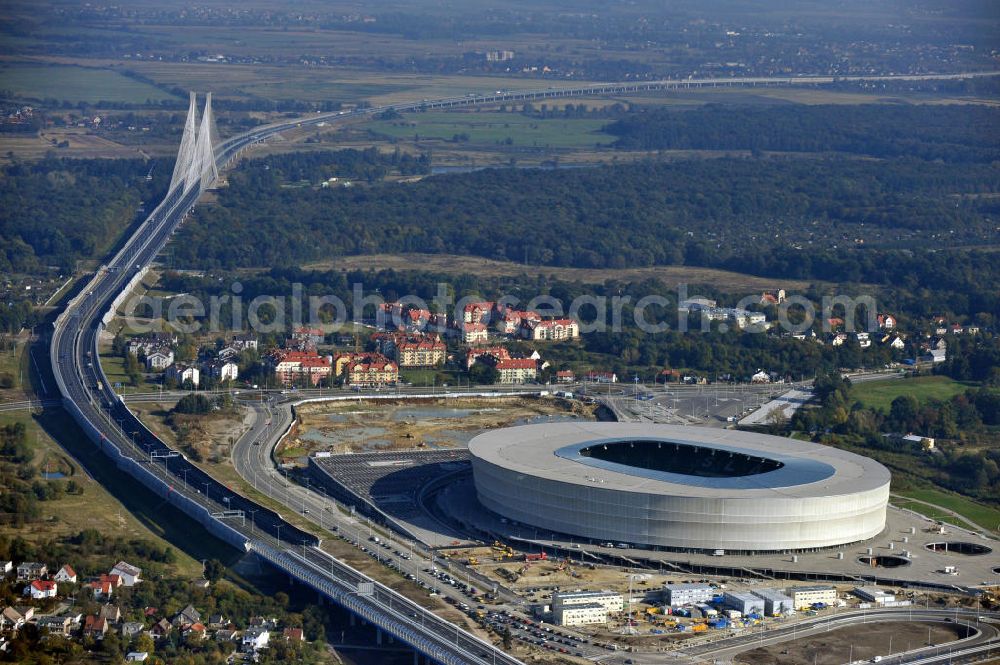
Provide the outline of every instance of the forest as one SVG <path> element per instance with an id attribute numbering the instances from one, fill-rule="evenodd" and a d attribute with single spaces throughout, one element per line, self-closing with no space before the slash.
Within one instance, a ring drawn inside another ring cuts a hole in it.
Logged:
<path id="1" fill-rule="evenodd" d="M 712 104 L 693 110 L 674 110 L 668 107 L 642 108 L 604 127 L 602 131 L 618 136 L 615 147 L 628 150 L 738 150 L 813 153 L 838 152 L 884 158 L 908 157 L 957 163 L 972 162 L 988 164 L 1000 160 L 1000 109 L 977 105 L 802 105 L 742 106 Z"/>
<path id="2" fill-rule="evenodd" d="M 153 164 L 140 159 L 94 159 L 76 160 L 49 158 L 36 162 L 15 162 L 0 169 L 0 273 L 31 272 L 50 265 L 58 266 L 64 273 L 71 272 L 80 259 L 102 258 L 118 235 L 135 219 L 141 201 L 153 202 L 165 191 L 172 164 L 162 164 L 152 170 L 151 180 L 144 179 Z"/>
<path id="3" fill-rule="evenodd" d="M 998 312 L 1000 269 L 991 252 L 950 247 L 986 245 L 995 238 L 995 221 L 1000 205 L 985 194 L 1000 191 L 1000 173 L 988 163 L 947 164 L 911 158 L 874 161 L 840 157 L 821 159 L 714 159 L 551 170 L 507 169 L 429 177 L 417 183 L 385 183 L 347 188 L 288 188 L 285 172 L 297 177 L 314 170 L 313 182 L 329 171 L 308 164 L 304 171 L 299 157 L 276 156 L 252 162 L 232 174 L 216 205 L 199 208 L 173 244 L 173 266 L 197 269 L 299 265 L 343 255 L 404 252 L 455 253 L 541 265 L 606 268 L 660 265 L 688 265 L 720 268 L 768 277 L 887 284 L 918 292 L 948 289 L 959 293 L 959 313 Z M 267 237 L 268 242 L 236 242 L 243 237 Z"/>
<path id="4" fill-rule="evenodd" d="M 818 375 L 815 386 L 818 404 L 815 408 L 800 409 L 793 417 L 789 426 L 794 430 L 813 432 L 816 439 L 839 446 L 855 447 L 889 465 L 894 474 L 894 482 L 927 481 L 994 504 L 1000 494 L 1000 448 L 997 444 L 1000 429 L 1000 373 L 980 388 L 972 388 L 947 400 L 930 399 L 922 403 L 911 395 L 903 395 L 894 399 L 888 412 L 865 407 L 849 400 L 850 382 L 836 373 Z M 887 435 L 912 433 L 941 439 L 933 452 L 925 452 L 912 443 Z"/>

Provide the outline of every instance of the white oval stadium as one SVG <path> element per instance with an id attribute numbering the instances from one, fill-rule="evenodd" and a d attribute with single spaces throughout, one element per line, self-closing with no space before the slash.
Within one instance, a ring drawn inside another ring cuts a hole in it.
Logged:
<path id="1" fill-rule="evenodd" d="M 890 472 L 876 461 L 835 448 L 768 435 L 740 431 L 640 423 L 569 422 L 504 428 L 478 435 L 469 443 L 478 498 L 487 509 L 520 523 L 595 541 L 685 550 L 724 550 L 728 552 L 771 552 L 831 547 L 870 539 L 885 528 Z"/>

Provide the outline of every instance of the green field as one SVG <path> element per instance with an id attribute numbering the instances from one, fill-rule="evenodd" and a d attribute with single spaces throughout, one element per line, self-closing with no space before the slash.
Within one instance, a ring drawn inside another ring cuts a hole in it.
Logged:
<path id="1" fill-rule="evenodd" d="M 176 98 L 154 86 L 134 80 L 112 70 L 64 65 L 46 65 L 30 63 L 5 63 L 0 66 L 0 90 L 9 91 L 16 97 L 41 100 L 52 99 L 74 103 L 81 102 L 94 103 L 102 101 L 142 104 L 149 100 L 156 102 Z"/>
<path id="2" fill-rule="evenodd" d="M 966 518 L 980 527 L 996 532 L 1000 530 L 1000 510 L 973 501 L 958 495 L 934 489 L 901 490 L 898 494 L 905 497 L 928 502 L 947 510 L 953 511 Z M 927 506 L 919 503 L 902 502 L 895 500 L 893 502 L 939 520 L 955 521 L 951 515 L 944 511 L 935 511 Z"/>
<path id="3" fill-rule="evenodd" d="M 99 357 L 103 369 L 109 381 L 116 386 L 116 391 L 124 394 L 140 392 L 149 392 L 157 389 L 158 385 L 148 383 L 144 377 L 138 386 L 132 386 L 124 369 L 124 359 L 120 356 L 102 353 Z"/>
<path id="4" fill-rule="evenodd" d="M 903 379 L 883 381 L 873 381 L 858 383 L 851 388 L 850 397 L 852 401 L 860 401 L 865 407 L 882 410 L 888 412 L 894 399 L 902 395 L 913 395 L 920 403 L 930 399 L 947 400 L 975 385 L 956 381 L 946 376 L 926 376 L 909 379 Z"/>
<path id="5" fill-rule="evenodd" d="M 511 145 L 515 147 L 544 147 L 561 148 L 592 147 L 596 144 L 609 144 L 616 138 L 599 130 L 609 121 L 602 119 L 537 119 L 514 113 L 486 112 L 457 112 L 436 111 L 407 114 L 398 119 L 374 121 L 366 126 L 376 133 L 400 139 L 433 139 L 450 141 L 460 134 L 468 138 L 461 143 L 481 145 Z"/>

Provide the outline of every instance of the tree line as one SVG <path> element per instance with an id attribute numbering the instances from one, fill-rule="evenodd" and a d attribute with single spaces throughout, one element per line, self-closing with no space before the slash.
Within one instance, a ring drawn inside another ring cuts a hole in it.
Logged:
<path id="1" fill-rule="evenodd" d="M 927 160 L 988 163 L 1000 160 L 1000 109 L 979 105 L 780 105 L 761 107 L 711 104 L 694 110 L 677 110 L 669 107 L 643 108 L 605 126 L 602 131 L 618 137 L 614 147 L 629 150 L 735 150 L 801 152 L 840 152 L 884 158 L 913 157 Z"/>

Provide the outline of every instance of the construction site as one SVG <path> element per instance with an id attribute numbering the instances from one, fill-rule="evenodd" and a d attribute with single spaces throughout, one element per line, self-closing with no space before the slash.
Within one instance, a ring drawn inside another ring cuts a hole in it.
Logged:
<path id="1" fill-rule="evenodd" d="M 435 399 L 400 399 L 389 402 L 364 400 L 316 403 L 303 405 L 296 409 L 297 424 L 278 452 L 287 462 L 318 452 L 337 454 L 414 449 L 441 449 L 465 447 L 474 436 L 482 431 L 519 424 L 593 419 L 594 405 L 554 398 L 518 396 Z"/>

